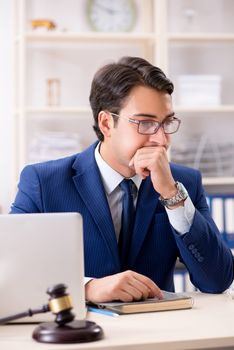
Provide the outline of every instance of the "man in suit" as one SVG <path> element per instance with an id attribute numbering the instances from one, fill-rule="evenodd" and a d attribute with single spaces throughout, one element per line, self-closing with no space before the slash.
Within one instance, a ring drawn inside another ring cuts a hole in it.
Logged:
<path id="1" fill-rule="evenodd" d="M 18 193 L 12 207 L 11 213 L 54 212 L 79 212 L 83 215 L 86 283 L 85 287 L 87 299 L 94 302 L 116 300 L 130 301 L 155 296 L 162 297 L 161 289 L 174 291 L 173 274 L 177 257 L 187 266 L 192 283 L 201 291 L 211 293 L 220 293 L 230 286 L 233 279 L 233 261 L 231 252 L 223 242 L 209 212 L 199 171 L 178 165 L 169 163 L 167 155 L 171 135 L 179 129 L 180 121 L 175 116 L 172 105 L 173 84 L 160 69 L 138 57 L 124 57 L 117 62 L 106 65 L 97 71 L 92 82 L 90 101 L 94 118 L 94 128 L 99 140 L 83 152 L 62 159 L 28 166 L 22 171 Z M 129 196 L 121 184 L 124 179 L 132 179 L 124 182 L 129 186 Z"/>

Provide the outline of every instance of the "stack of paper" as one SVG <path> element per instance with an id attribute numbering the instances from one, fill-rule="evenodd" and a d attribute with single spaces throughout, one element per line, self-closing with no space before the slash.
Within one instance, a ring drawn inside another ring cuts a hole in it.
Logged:
<path id="1" fill-rule="evenodd" d="M 171 158 L 172 162 L 183 164 L 193 168 L 199 169 L 202 172 L 203 176 L 211 177 L 224 176 L 234 176 L 234 142 L 229 140 L 216 140 L 211 137 L 207 134 L 200 135 L 198 134 L 193 134 L 189 138 L 185 137 L 180 140 L 180 142 L 173 142 L 171 150 Z"/>
<path id="2" fill-rule="evenodd" d="M 28 162 L 32 163 L 50 160 L 68 156 L 81 151 L 81 144 L 79 134 L 70 132 L 71 133 L 61 132 L 46 131 L 44 132 L 35 134 L 33 138 L 29 147 L 28 158 Z"/>
<path id="3" fill-rule="evenodd" d="M 182 75 L 178 77 L 179 99 L 179 104 L 186 106 L 217 106 L 221 104 L 221 75 Z"/>

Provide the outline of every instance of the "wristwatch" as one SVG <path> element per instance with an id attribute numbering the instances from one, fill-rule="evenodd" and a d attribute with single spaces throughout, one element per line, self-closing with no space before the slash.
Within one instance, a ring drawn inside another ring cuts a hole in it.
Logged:
<path id="1" fill-rule="evenodd" d="M 182 183 L 178 182 L 176 182 L 175 185 L 177 189 L 177 192 L 173 197 L 169 198 L 164 198 L 160 196 L 159 199 L 162 205 L 166 206 L 168 208 L 172 207 L 184 200 L 188 197 L 188 193 L 186 189 L 185 188 Z"/>

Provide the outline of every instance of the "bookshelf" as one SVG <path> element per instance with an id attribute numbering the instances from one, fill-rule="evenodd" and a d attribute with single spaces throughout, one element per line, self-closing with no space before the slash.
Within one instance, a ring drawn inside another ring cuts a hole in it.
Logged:
<path id="1" fill-rule="evenodd" d="M 175 111 L 183 121 L 181 131 L 174 139 L 173 147 L 184 142 L 186 146 L 192 132 L 199 136 L 205 133 L 210 127 L 216 131 L 209 136 L 212 146 L 218 139 L 220 149 L 228 138 L 232 144 L 232 136 L 230 130 L 233 130 L 234 125 L 234 83 L 230 77 L 229 71 L 234 54 L 234 27 L 230 15 L 234 9 L 234 4 L 229 0 L 218 0 L 209 7 L 210 0 L 206 2 L 192 0 L 188 3 L 184 0 L 147 0 L 143 2 L 135 0 L 137 15 L 135 27 L 129 32 L 96 32 L 91 29 L 86 18 L 86 1 L 70 0 L 61 0 L 58 7 L 56 1 L 34 0 L 14 0 L 14 58 L 15 85 L 14 111 L 15 131 L 14 188 L 23 165 L 30 161 L 29 148 L 36 131 L 76 131 L 80 138 L 80 149 L 84 148 L 96 138 L 91 129 L 92 118 L 88 102 L 89 89 L 92 77 L 97 68 L 104 63 L 125 55 L 140 55 L 162 68 L 169 76 L 175 84 L 174 103 Z M 212 105 L 201 104 L 180 105 L 178 77 L 189 74 L 218 75 L 222 78 L 221 103 Z M 204 186 L 209 190 L 220 192 L 223 186 L 230 192 L 234 183 L 234 173 L 232 168 L 218 173 L 215 168 L 210 174 L 203 169 Z M 46 80 L 52 77 L 60 79 L 61 98 L 57 106 L 49 106 L 46 102 Z M 31 29 L 30 20 L 38 18 L 47 18 L 54 21 L 57 27 L 53 30 Z M 197 139 L 194 148 L 189 152 L 195 152 Z M 234 159 L 230 159 L 230 164 L 234 163 Z M 210 12 L 207 20 L 208 8 Z M 187 165 L 193 165 L 192 161 Z"/>

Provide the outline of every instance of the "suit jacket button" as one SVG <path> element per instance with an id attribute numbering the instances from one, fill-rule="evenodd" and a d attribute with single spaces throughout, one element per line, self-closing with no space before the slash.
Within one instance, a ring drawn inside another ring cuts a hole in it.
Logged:
<path id="1" fill-rule="evenodd" d="M 193 250 L 195 248 L 194 244 L 191 244 L 188 246 L 189 250 Z"/>
<path id="2" fill-rule="evenodd" d="M 203 262 L 204 260 L 204 258 L 200 256 L 197 260 L 200 262 Z"/>

